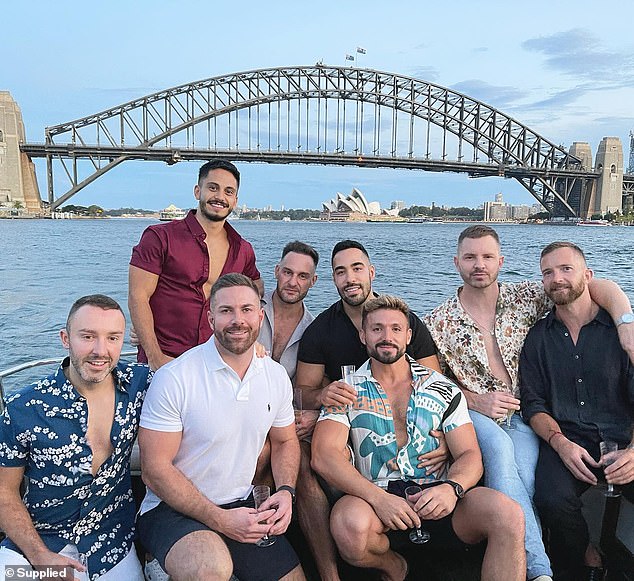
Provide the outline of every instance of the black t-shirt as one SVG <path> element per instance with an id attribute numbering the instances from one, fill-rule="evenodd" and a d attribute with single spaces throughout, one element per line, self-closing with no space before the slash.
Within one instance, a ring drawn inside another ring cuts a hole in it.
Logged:
<path id="1" fill-rule="evenodd" d="M 331 381 L 341 380 L 341 365 L 354 365 L 358 368 L 369 358 L 365 345 L 361 342 L 358 331 L 344 310 L 341 299 L 321 313 L 310 325 L 305 331 L 300 342 L 298 353 L 298 361 L 310 364 L 320 364 L 325 366 L 325 373 Z M 411 311 L 409 321 L 412 332 L 412 338 L 405 352 L 415 359 L 422 359 L 436 354 L 436 347 L 428 330 L 421 320 Z"/>

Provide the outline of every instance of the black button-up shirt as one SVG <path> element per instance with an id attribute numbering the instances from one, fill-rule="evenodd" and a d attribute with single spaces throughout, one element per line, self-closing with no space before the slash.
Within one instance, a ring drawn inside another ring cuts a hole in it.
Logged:
<path id="1" fill-rule="evenodd" d="M 523 417 L 527 420 L 539 412 L 547 413 L 557 421 L 563 434 L 586 449 L 594 456 L 598 457 L 598 443 L 603 440 L 615 440 L 622 448 L 631 441 L 634 424 L 634 369 L 627 354 L 620 345 L 616 328 L 607 312 L 600 308 L 596 318 L 581 328 L 576 346 L 567 328 L 556 316 L 554 308 L 545 318 L 539 321 L 528 334 L 520 358 L 520 391 Z"/>

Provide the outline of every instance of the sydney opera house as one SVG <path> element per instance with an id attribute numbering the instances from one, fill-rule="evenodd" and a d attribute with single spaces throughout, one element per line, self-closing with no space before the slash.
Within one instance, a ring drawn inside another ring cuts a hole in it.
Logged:
<path id="1" fill-rule="evenodd" d="M 382 210 L 379 202 L 368 202 L 363 194 L 360 190 L 353 188 L 351 193 L 347 197 L 337 191 L 336 197 L 328 201 L 322 203 L 322 211 L 319 217 L 323 220 L 338 221 L 364 221 L 371 217 L 377 217 L 381 215 L 397 215 L 399 210 Z"/>

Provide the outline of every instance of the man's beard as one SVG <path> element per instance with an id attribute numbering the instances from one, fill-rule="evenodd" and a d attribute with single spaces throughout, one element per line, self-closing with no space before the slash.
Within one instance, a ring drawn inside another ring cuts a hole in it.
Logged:
<path id="1" fill-rule="evenodd" d="M 215 330 L 214 334 L 219 343 L 228 351 L 236 355 L 241 355 L 250 349 L 258 338 L 259 330 L 246 325 L 239 326 L 233 325 L 220 330 Z M 248 331 L 247 336 L 235 337 L 230 333 L 237 330 L 244 331 L 244 330 Z"/>
<path id="2" fill-rule="evenodd" d="M 393 343 L 380 342 L 371 347 L 367 346 L 368 355 L 372 358 L 384 364 L 392 364 L 399 360 L 404 356 L 407 347 L 400 347 Z M 380 346 L 389 346 L 395 348 L 397 351 L 379 351 Z"/>
<path id="3" fill-rule="evenodd" d="M 199 202 L 199 210 L 205 217 L 211 221 L 218 222 L 225 220 L 230 214 L 232 210 L 228 204 L 225 208 L 227 213 L 223 212 L 219 213 L 220 214 L 212 213 L 208 208 L 207 203 L 201 199 Z"/>
<path id="4" fill-rule="evenodd" d="M 586 287 L 585 282 L 581 281 L 577 284 L 563 285 L 551 285 L 546 292 L 550 299 L 557 305 L 565 306 L 572 303 L 582 295 Z"/>

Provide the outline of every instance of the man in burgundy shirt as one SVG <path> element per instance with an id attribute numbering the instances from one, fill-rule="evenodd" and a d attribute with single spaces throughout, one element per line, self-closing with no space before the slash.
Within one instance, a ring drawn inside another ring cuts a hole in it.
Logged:
<path id="1" fill-rule="evenodd" d="M 151 226 L 145 230 L 138 245 L 133 248 L 129 271 L 129 292 L 128 303 L 133 326 L 140 342 L 138 360 L 149 363 L 153 371 L 193 347 L 207 341 L 212 333 L 207 317 L 211 285 L 223 274 L 235 272 L 245 274 L 254 280 L 262 295 L 264 289 L 251 244 L 246 241 L 225 221 L 236 205 L 240 178 L 239 170 L 230 162 L 218 159 L 205 163 L 200 169 L 193 196 L 199 201 L 198 208 L 190 211 L 185 219 Z"/>

